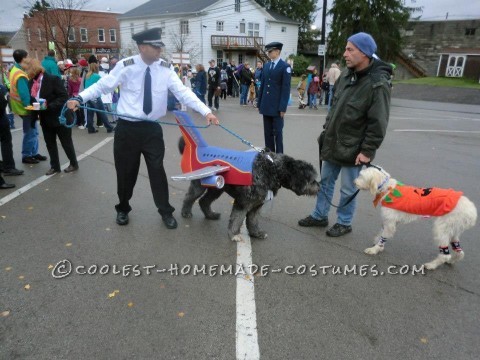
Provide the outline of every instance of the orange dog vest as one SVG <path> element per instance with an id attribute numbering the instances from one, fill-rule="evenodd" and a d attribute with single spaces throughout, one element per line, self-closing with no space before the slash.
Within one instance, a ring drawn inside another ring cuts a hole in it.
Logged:
<path id="1" fill-rule="evenodd" d="M 397 183 L 397 186 L 389 192 L 387 196 L 381 201 L 382 206 L 413 214 L 421 215 L 442 216 L 452 211 L 456 206 L 463 193 L 452 189 L 432 188 L 417 188 Z"/>

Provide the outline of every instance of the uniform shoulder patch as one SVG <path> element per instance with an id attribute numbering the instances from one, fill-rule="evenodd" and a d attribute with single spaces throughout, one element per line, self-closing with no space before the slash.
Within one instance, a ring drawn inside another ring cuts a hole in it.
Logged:
<path id="1" fill-rule="evenodd" d="M 160 66 L 167 68 L 170 68 L 170 66 L 168 62 L 163 59 L 160 59 Z"/>
<path id="2" fill-rule="evenodd" d="M 286 69 L 287 74 L 288 73 L 291 73 L 291 68 L 289 65 Z"/>
<path id="3" fill-rule="evenodd" d="M 131 65 L 135 64 L 134 63 L 134 59 L 132 58 L 129 59 L 125 60 L 124 59 L 123 63 L 125 67 Z"/>

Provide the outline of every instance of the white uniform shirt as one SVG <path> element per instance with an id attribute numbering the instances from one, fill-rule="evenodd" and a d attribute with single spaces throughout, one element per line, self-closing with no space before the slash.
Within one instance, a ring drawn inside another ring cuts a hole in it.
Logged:
<path id="1" fill-rule="evenodd" d="M 177 74 L 168 67 L 162 66 L 162 60 L 155 62 L 149 66 L 152 80 L 152 110 L 150 114 L 146 115 L 143 111 L 144 87 L 144 81 L 146 70 L 148 65 L 144 63 L 140 55 L 136 55 L 118 62 L 113 70 L 106 76 L 79 94 L 82 98 L 84 102 L 95 99 L 106 93 L 111 93 L 119 84 L 121 95 L 117 107 L 117 111 L 120 117 L 124 114 L 147 120 L 155 121 L 164 116 L 167 110 L 167 104 L 168 90 L 170 90 L 180 102 L 205 116 L 212 111 L 206 105 L 202 103 L 192 91 L 183 85 Z M 125 120 L 132 121 L 141 121 L 137 119 L 126 118 Z"/>

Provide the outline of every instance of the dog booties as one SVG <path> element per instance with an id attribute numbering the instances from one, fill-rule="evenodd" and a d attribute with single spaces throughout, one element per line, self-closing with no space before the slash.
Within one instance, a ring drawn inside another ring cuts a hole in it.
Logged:
<path id="1" fill-rule="evenodd" d="M 381 202 L 382 206 L 393 209 L 412 214 L 421 215 L 442 216 L 452 211 L 456 206 L 463 193 L 452 189 L 432 188 L 417 188 L 397 183 L 397 186 L 389 192 L 387 196 Z"/>

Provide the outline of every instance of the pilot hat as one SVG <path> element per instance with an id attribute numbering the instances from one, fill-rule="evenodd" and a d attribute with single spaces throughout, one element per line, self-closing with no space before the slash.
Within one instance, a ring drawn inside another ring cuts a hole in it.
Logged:
<path id="1" fill-rule="evenodd" d="M 160 26 L 155 28 L 149 29 L 135 34 L 131 37 L 137 44 L 138 45 L 144 44 L 146 45 L 150 45 L 154 47 L 165 47 L 165 45 L 161 40 L 161 30 Z"/>

